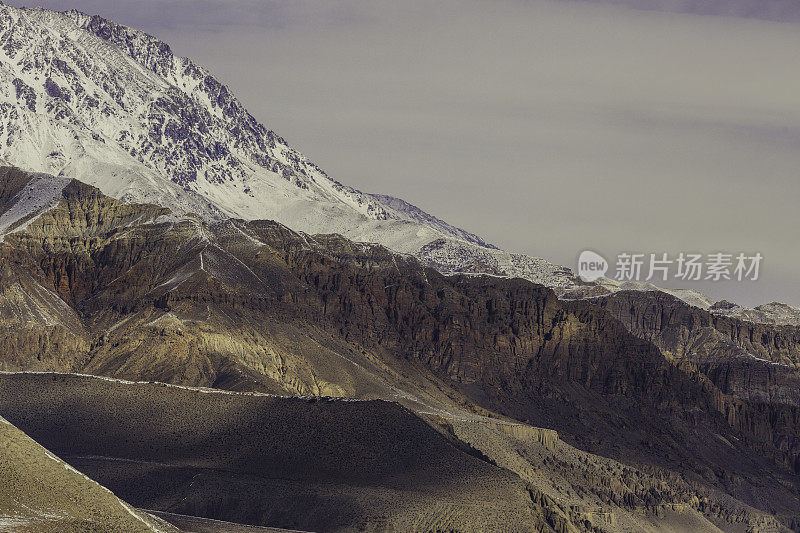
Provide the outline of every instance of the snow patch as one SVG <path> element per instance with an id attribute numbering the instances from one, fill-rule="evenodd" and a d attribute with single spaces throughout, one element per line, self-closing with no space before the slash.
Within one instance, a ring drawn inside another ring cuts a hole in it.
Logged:
<path id="1" fill-rule="evenodd" d="M 39 215 L 56 206 L 61 199 L 65 187 L 72 181 L 66 178 L 57 178 L 49 176 L 38 175 L 33 177 L 15 197 L 15 203 L 0 215 L 0 243 L 7 232 L 22 230 Z"/>

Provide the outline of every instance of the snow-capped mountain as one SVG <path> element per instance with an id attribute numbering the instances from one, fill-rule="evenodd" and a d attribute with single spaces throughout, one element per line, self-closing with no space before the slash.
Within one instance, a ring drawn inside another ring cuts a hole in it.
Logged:
<path id="1" fill-rule="evenodd" d="M 369 195 L 341 184 L 255 119 L 220 81 L 189 59 L 174 56 L 168 45 L 149 35 L 102 18 L 73 11 L 60 13 L 42 9 L 22 9 L 0 6 L 0 159 L 29 170 L 78 179 L 122 200 L 160 204 L 178 213 L 195 212 L 206 218 L 272 219 L 306 233 L 339 233 L 352 240 L 380 243 L 398 252 L 413 254 L 429 262 L 447 256 L 443 270 L 489 273 L 523 277 L 559 288 L 573 284 L 573 274 L 566 268 L 499 250 L 475 235 L 455 227 L 399 199 L 380 195 Z"/>
<path id="2" fill-rule="evenodd" d="M 124 201 L 159 204 L 180 215 L 195 213 L 208 220 L 231 218 L 272 219 L 304 233 L 338 233 L 354 241 L 378 243 L 400 253 L 411 254 L 441 271 L 519 277 L 547 285 L 564 297 L 581 298 L 622 290 L 661 290 L 649 284 L 582 283 L 569 269 L 538 258 L 501 250 L 474 234 L 453 226 L 396 197 L 364 193 L 340 183 L 252 116 L 224 84 L 189 59 L 175 56 L 168 45 L 152 36 L 99 17 L 75 11 L 58 12 L 42 9 L 14 8 L 0 4 L 0 161 L 25 169 L 80 180 Z M 670 291 L 688 303 L 708 310 L 714 301 L 693 291 Z M 25 209 L 40 213 L 53 196 L 48 191 L 34 191 Z"/>

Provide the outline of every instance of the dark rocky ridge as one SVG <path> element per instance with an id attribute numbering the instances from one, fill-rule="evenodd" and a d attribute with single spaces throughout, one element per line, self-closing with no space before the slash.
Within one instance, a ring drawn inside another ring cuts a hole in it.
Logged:
<path id="1" fill-rule="evenodd" d="M 690 306 L 679 299 L 665 293 L 655 292 L 623 291 L 615 294 L 594 298 L 598 304 L 607 309 L 637 335 L 651 341 L 666 354 L 678 358 L 690 356 L 694 353 L 730 350 L 733 343 L 743 353 L 747 353 L 772 362 L 796 367 L 800 366 L 800 326 L 776 325 L 749 322 L 737 318 L 717 315 L 696 307 Z"/>

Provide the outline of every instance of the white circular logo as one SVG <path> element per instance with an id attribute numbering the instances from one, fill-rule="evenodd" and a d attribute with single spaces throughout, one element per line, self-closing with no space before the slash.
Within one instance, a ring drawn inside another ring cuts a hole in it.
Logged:
<path id="1" fill-rule="evenodd" d="M 578 261 L 578 273 L 580 278 L 586 282 L 592 282 L 604 276 L 608 269 L 608 262 L 601 255 L 589 250 L 581 252 Z"/>

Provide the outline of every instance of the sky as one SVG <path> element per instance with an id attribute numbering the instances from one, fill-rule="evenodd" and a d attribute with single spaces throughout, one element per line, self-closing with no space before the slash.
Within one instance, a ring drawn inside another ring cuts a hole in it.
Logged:
<path id="1" fill-rule="evenodd" d="M 800 0 L 564 0 L 310 1 L 199 0 L 116 2 L 88 0 L 7 3 L 80 10 L 145 30 L 170 44 L 174 51 L 208 68 L 243 101 L 252 114 L 340 181 L 364 191 L 398 196 L 509 251 L 523 252 L 575 268 L 581 250 L 596 250 L 613 264 L 618 252 L 763 254 L 759 281 L 690 283 L 672 280 L 661 285 L 691 288 L 751 306 L 776 300 L 800 306 L 800 230 Z"/>

